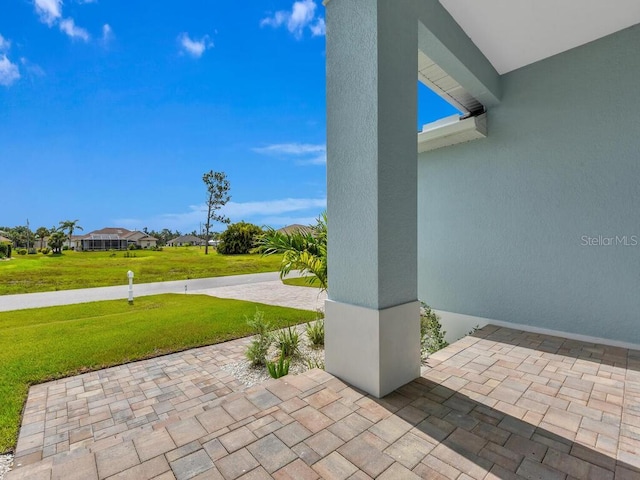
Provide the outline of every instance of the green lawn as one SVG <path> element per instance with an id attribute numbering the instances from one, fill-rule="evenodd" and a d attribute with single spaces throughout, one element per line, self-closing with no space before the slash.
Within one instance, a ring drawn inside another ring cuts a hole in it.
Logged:
<path id="1" fill-rule="evenodd" d="M 199 295 L 166 294 L 139 298 L 131 306 L 125 301 L 107 301 L 0 313 L 0 453 L 13 449 L 17 439 L 21 410 L 30 385 L 62 377 L 199 346 L 212 344 L 251 334 L 244 316 L 252 316 L 258 307 L 273 325 L 279 327 L 314 320 L 317 314 L 313 312 Z"/>
<path id="2" fill-rule="evenodd" d="M 287 285 L 296 286 L 303 286 L 307 287 L 320 288 L 320 285 L 316 277 L 297 277 L 295 278 L 287 278 L 283 279 L 283 283 Z"/>
<path id="3" fill-rule="evenodd" d="M 209 255 L 204 255 L 204 248 L 192 247 L 166 247 L 161 251 L 140 250 L 129 252 L 81 252 L 67 251 L 58 256 L 46 255 L 17 255 L 14 251 L 13 259 L 6 261 L 0 261 L 0 295 L 39 292 L 126 284 L 127 280 L 126 274 L 129 269 L 135 273 L 135 283 L 144 283 L 275 271 L 279 269 L 281 256 L 275 255 L 264 257 L 260 255 L 220 255 L 210 250 Z"/>

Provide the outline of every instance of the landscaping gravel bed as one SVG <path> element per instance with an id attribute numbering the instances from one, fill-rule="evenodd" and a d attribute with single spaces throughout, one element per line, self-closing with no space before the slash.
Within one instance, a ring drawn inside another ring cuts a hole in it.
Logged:
<path id="1" fill-rule="evenodd" d="M 296 328 L 300 335 L 299 354 L 291 359 L 289 373 L 293 375 L 299 374 L 316 367 L 324 368 L 324 348 L 320 347 L 313 347 L 308 340 L 304 325 L 301 325 Z M 235 376 L 240 382 L 249 387 L 259 384 L 271 378 L 265 366 L 253 366 L 249 360 L 244 360 L 233 363 L 223 366 L 222 369 Z M 270 350 L 269 359 L 272 361 L 278 358 L 280 351 L 273 345 Z"/>
<path id="2" fill-rule="evenodd" d="M 13 454 L 6 454 L 4 455 L 0 455 L 0 480 L 3 480 L 5 474 L 9 472 L 11 466 L 13 461 Z"/>

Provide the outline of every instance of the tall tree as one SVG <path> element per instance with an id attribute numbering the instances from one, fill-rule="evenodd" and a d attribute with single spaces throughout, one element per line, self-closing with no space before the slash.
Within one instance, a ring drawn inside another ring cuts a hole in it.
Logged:
<path id="1" fill-rule="evenodd" d="M 165 244 L 173 238 L 174 238 L 172 231 L 170 229 L 164 228 L 159 234 L 159 239 L 160 237 L 162 241 L 164 245 Z"/>
<path id="2" fill-rule="evenodd" d="M 36 231 L 36 236 L 40 241 L 40 249 L 42 249 L 44 240 L 50 233 L 49 229 L 45 227 L 39 227 Z"/>
<path id="3" fill-rule="evenodd" d="M 35 238 L 34 234 L 25 226 L 17 226 L 6 231 L 8 237 L 12 240 L 15 247 L 27 247 L 34 244 Z"/>
<path id="4" fill-rule="evenodd" d="M 68 235 L 68 243 L 70 249 L 71 247 L 71 238 L 75 229 L 83 231 L 83 227 L 78 224 L 79 220 L 78 219 L 74 220 L 66 220 L 60 222 L 60 228 L 62 232 L 66 231 Z"/>
<path id="5" fill-rule="evenodd" d="M 230 185 L 224 172 L 215 172 L 212 170 L 203 175 L 203 180 L 207 189 L 207 215 L 205 227 L 205 254 L 208 254 L 210 235 L 210 229 L 212 221 L 229 224 L 231 220 L 225 216 L 218 213 L 218 210 L 226 204 L 231 198 L 229 194 Z"/>

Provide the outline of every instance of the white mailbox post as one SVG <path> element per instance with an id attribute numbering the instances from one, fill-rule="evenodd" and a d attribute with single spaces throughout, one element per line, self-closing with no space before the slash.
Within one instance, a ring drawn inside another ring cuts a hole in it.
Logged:
<path id="1" fill-rule="evenodd" d="M 133 304 L 133 284 L 134 272 L 130 270 L 127 272 L 128 282 L 129 280 L 128 295 L 128 300 L 129 304 Z"/>

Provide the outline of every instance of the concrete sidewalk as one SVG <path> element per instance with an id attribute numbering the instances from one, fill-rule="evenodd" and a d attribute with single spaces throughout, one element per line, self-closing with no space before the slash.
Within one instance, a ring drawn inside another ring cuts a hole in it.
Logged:
<path id="1" fill-rule="evenodd" d="M 81 303 L 106 300 L 128 299 L 128 285 L 124 284 L 119 286 L 93 288 L 24 294 L 0 296 L 0 311 L 6 311 Z M 223 287 L 234 287 L 271 282 L 270 287 L 261 291 L 267 292 L 275 287 L 277 282 L 282 285 L 279 279 L 279 272 L 268 272 L 264 273 L 174 281 L 140 284 L 134 284 L 134 298 L 144 296 L 168 293 L 204 293 L 215 295 L 211 290 Z M 225 292 L 229 294 L 226 298 L 242 298 L 242 293 L 228 288 Z M 289 277 L 296 277 L 295 273 Z"/>
<path id="2" fill-rule="evenodd" d="M 285 285 L 280 279 L 277 280 L 243 284 L 231 286 L 226 286 L 190 291 L 194 294 L 205 294 L 217 297 L 234 299 L 300 309 L 315 311 L 320 310 L 324 311 L 324 304 L 327 297 L 326 292 L 321 292 L 318 288 L 301 287 Z"/>

